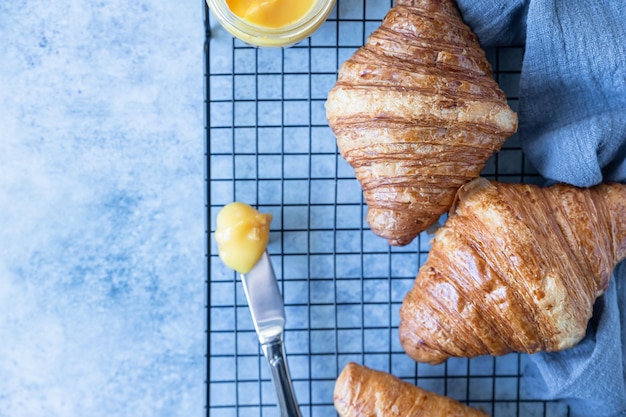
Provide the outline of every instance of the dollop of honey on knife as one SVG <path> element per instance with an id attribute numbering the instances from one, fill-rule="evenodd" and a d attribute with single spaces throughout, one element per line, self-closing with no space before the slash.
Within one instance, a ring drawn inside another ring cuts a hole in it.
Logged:
<path id="1" fill-rule="evenodd" d="M 270 224 L 272 220 L 272 215 L 261 213 L 247 204 L 239 202 L 233 202 L 223 207 L 217 215 L 217 227 L 214 235 L 218 245 L 219 256 L 227 266 L 242 274 L 248 273 L 258 261 L 265 250 L 269 239 Z"/>

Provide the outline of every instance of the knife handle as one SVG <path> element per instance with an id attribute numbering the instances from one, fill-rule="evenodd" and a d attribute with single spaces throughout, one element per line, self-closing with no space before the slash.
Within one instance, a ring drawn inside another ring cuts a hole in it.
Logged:
<path id="1" fill-rule="evenodd" d="M 273 381 L 278 399 L 278 405 L 281 413 L 281 417 L 302 417 L 298 406 L 293 387 L 283 346 L 282 333 L 278 337 L 266 343 L 262 344 L 262 350 L 268 361 L 271 373 L 271 377 Z"/>

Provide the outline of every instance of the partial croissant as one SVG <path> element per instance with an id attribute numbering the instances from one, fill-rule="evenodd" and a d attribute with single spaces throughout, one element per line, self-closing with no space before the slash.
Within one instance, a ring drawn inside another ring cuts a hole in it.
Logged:
<path id="1" fill-rule="evenodd" d="M 586 189 L 560 184 L 544 188 L 532 185 L 496 183 L 479 178 L 460 190 L 455 212 L 435 234 L 427 260 L 420 269 L 413 288 L 406 296 L 401 307 L 400 340 L 405 351 L 417 361 L 438 364 L 451 357 L 473 357 L 486 354 L 500 355 L 512 352 L 560 351 L 576 345 L 584 336 L 593 310 L 594 302 L 607 288 L 615 265 L 626 257 L 626 184 L 603 184 Z"/>
<path id="2" fill-rule="evenodd" d="M 340 417 L 400 416 L 446 417 L 450 416 L 461 417 L 488 417 L 486 413 L 465 405 L 453 399 L 436 394 L 403 381 L 387 373 L 370 369 L 350 362 L 342 372 L 336 382 L 334 394 L 334 401 L 335 407 Z"/>
<path id="3" fill-rule="evenodd" d="M 453 0 L 397 0 L 379 27 L 356 53 L 340 67 L 336 84 L 329 93 L 326 105 L 327 119 L 336 137 L 339 150 L 344 159 L 352 166 L 361 185 L 368 208 L 367 219 L 374 233 L 387 239 L 391 245 L 405 245 L 438 220 L 449 208 L 459 187 L 479 175 L 488 159 L 517 128 L 517 115 L 507 106 L 506 98 L 493 78 L 491 67 L 474 34 L 463 22 Z"/>

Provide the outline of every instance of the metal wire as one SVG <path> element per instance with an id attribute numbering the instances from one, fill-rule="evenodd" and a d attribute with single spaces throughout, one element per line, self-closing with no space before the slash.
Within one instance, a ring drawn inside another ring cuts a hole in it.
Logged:
<path id="1" fill-rule="evenodd" d="M 390 0 L 340 0 L 325 25 L 309 39 L 288 49 L 256 49 L 232 38 L 213 21 L 206 7 L 206 90 L 208 251 L 207 256 L 207 416 L 278 416 L 274 393 L 238 278 L 219 261 L 213 236 L 216 214 L 223 205 L 237 199 L 274 214 L 269 249 L 285 300 L 288 322 L 285 338 L 290 368 L 303 416 L 335 416 L 332 393 L 336 377 L 349 360 L 391 373 L 422 387 L 486 410 L 492 417 L 523 416 L 563 417 L 570 413 L 563 404 L 525 399 L 519 380 L 527 357 L 515 354 L 497 358 L 451 359 L 438 367 L 414 363 L 403 351 L 397 338 L 398 311 L 404 296 L 412 285 L 419 265 L 426 260 L 430 237 L 424 233 L 404 248 L 389 247 L 385 241 L 373 235 L 364 219 L 366 209 L 359 186 L 350 167 L 340 157 L 324 115 L 325 96 L 334 83 L 338 66 L 363 44 L 391 6 Z M 527 164 L 515 135 L 488 163 L 482 175 L 502 181 L 542 183 L 542 178 Z M 495 74 L 513 109 L 517 109 L 517 89 L 523 51 L 521 47 L 486 50 Z"/>

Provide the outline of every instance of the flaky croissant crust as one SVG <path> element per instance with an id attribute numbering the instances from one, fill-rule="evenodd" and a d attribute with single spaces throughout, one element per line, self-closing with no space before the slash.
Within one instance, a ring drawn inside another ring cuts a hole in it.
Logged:
<path id="1" fill-rule="evenodd" d="M 496 183 L 480 179 L 468 184 L 468 190 L 461 190 L 456 211 L 436 233 L 427 260 L 420 269 L 413 288 L 404 299 L 401 309 L 400 340 L 406 352 L 417 361 L 439 363 L 452 356 L 471 357 L 484 354 L 501 355 L 512 351 L 529 352 L 563 350 L 576 344 L 584 337 L 595 299 L 606 290 L 615 265 L 626 256 L 626 186 L 621 184 L 603 184 L 586 189 L 560 184 L 544 188 L 532 185 Z"/>
<path id="2" fill-rule="evenodd" d="M 404 245 L 439 219 L 440 215 L 449 209 L 458 187 L 479 175 L 487 160 L 517 128 L 517 117 L 507 104 L 505 96 L 493 78 L 490 65 L 474 34 L 463 22 L 454 2 L 450 0 L 420 0 L 416 1 L 397 1 L 380 26 L 360 49 L 341 66 L 336 84 L 329 93 L 326 107 L 329 124 L 336 136 L 340 153 L 355 170 L 355 174 L 361 185 L 368 208 L 367 219 L 372 230 L 393 245 Z"/>
<path id="3" fill-rule="evenodd" d="M 485 413 L 476 409 L 469 407 L 453 399 L 439 395 L 403 381 L 390 374 L 361 366 L 351 362 L 344 368 L 336 382 L 334 393 L 334 402 L 336 410 L 341 417 L 399 416 L 446 417 L 452 416 L 459 417 L 488 417 Z"/>

